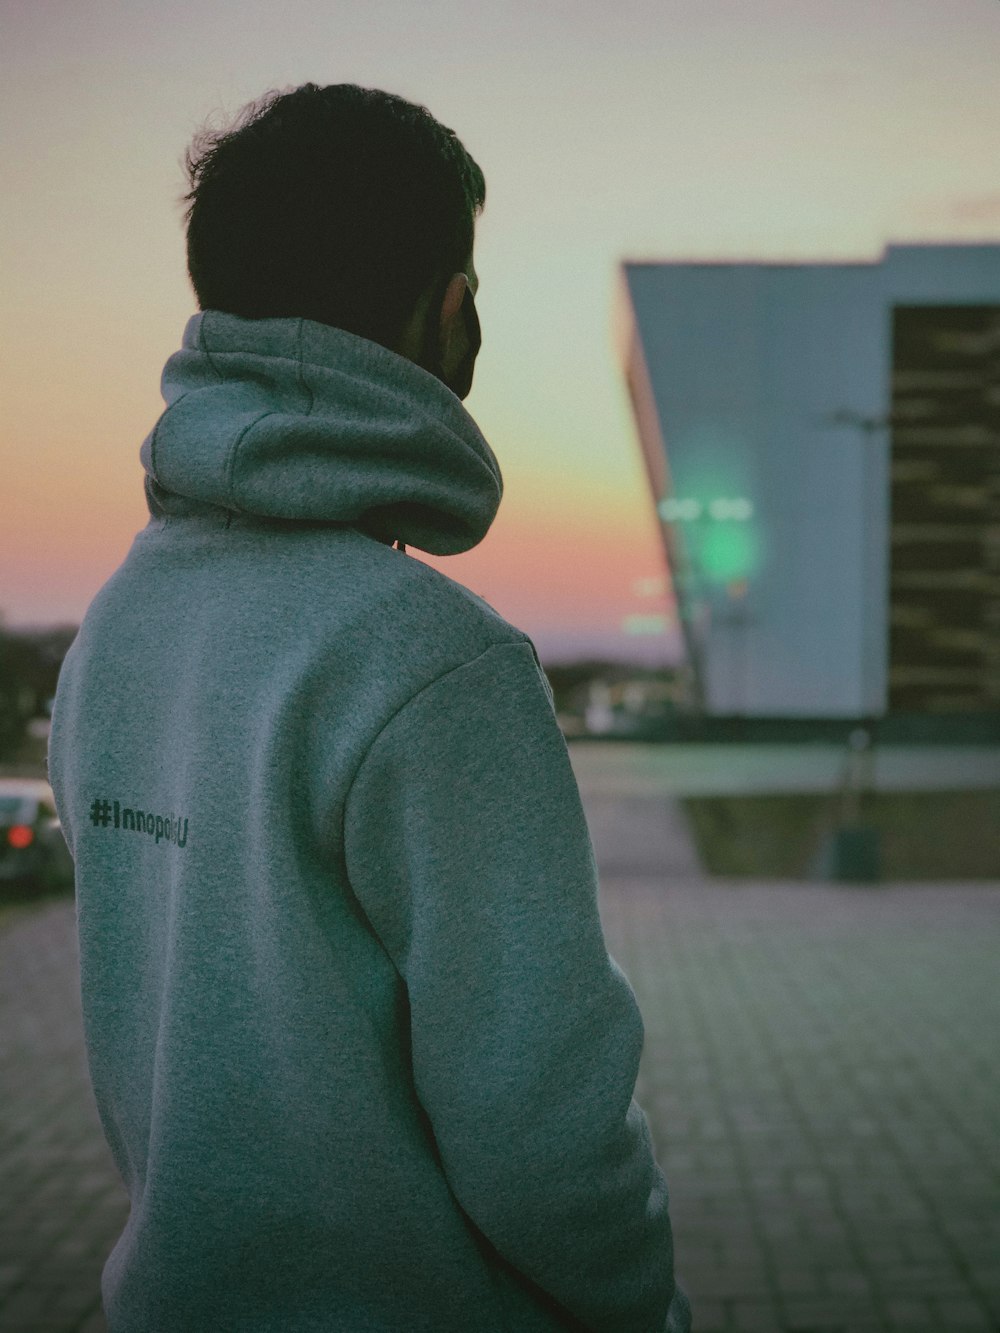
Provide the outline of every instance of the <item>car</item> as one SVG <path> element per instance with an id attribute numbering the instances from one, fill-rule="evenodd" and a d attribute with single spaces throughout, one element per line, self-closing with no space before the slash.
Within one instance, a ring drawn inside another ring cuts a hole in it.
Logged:
<path id="1" fill-rule="evenodd" d="M 35 890 L 47 891 L 72 887 L 74 880 L 73 861 L 63 836 L 50 785 L 42 778 L 2 777 L 0 781 L 0 886 L 16 885 Z"/>

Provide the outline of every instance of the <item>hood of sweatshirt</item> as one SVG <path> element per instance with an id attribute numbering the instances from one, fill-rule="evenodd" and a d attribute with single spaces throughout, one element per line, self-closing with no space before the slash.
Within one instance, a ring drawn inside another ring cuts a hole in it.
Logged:
<path id="1" fill-rule="evenodd" d="M 504 490 L 498 459 L 458 397 L 431 373 L 377 343 L 333 327 L 295 318 L 249 320 L 209 309 L 188 320 L 180 350 L 167 360 L 160 385 L 166 408 L 141 448 L 147 503 L 153 517 L 181 517 L 217 509 L 272 519 L 354 525 L 388 544 L 395 540 L 439 556 L 464 552 L 481 542 L 495 518 Z"/>

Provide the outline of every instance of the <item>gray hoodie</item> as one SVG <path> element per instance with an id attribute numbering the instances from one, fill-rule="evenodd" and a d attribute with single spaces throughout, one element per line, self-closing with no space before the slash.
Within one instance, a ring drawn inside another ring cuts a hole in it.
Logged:
<path id="1" fill-rule="evenodd" d="M 592 844 L 550 691 L 531 640 L 466 588 L 390 544 L 446 555 L 473 548 L 488 532 L 503 493 L 495 455 L 456 396 L 429 373 L 371 341 L 306 320 L 247 320 L 207 311 L 192 318 L 162 377 L 166 409 L 142 449 L 150 521 L 91 605 L 60 673 L 49 753 L 49 774 L 75 862 L 83 1011 L 88 1061 L 103 1128 L 132 1201 L 129 1219 L 102 1273 L 110 1333 L 377 1333 L 506 1333 L 567 1329 L 652 1333 L 689 1328 L 687 1301 L 674 1283 L 666 1185 L 633 1093 L 644 1031 L 633 993 L 602 938 Z"/>

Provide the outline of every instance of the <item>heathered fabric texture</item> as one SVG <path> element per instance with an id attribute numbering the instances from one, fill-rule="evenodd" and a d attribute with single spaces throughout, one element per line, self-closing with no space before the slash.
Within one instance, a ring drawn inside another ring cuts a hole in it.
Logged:
<path id="1" fill-rule="evenodd" d="M 390 546 L 393 537 L 438 554 L 466 550 L 485 536 L 503 495 L 498 462 L 460 401 L 432 375 L 365 339 L 303 320 L 247 321 L 208 311 L 193 318 L 163 375 L 167 408 L 142 450 L 151 519 L 89 609 L 60 674 L 50 746 L 50 777 L 75 861 L 83 1009 L 89 1065 L 102 1124 L 131 1198 L 130 1219 L 104 1270 L 102 1289 L 111 1333 L 299 1333 L 482 1333 L 566 1329 L 651 1333 L 688 1328 L 687 1303 L 674 1287 L 666 1186 L 633 1092 L 644 1031 L 631 988 L 607 952 L 597 910 L 597 868 L 568 753 L 531 640 L 465 587 Z"/>

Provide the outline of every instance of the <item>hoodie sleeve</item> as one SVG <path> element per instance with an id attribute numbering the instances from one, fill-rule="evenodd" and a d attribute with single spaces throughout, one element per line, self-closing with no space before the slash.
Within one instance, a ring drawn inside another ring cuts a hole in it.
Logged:
<path id="1" fill-rule="evenodd" d="M 419 691 L 380 731 L 356 773 L 345 809 L 345 851 L 350 882 L 408 988 L 415 1090 L 430 1120 L 450 1186 L 464 1211 L 503 1257 L 588 1329 L 610 1333 L 656 1333 L 687 1329 L 685 1296 L 675 1287 L 666 1182 L 655 1160 L 646 1118 L 633 1098 L 644 1028 L 632 989 L 606 948 L 598 910 L 597 867 L 568 751 L 530 641 L 495 646 Z"/>

